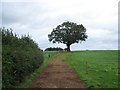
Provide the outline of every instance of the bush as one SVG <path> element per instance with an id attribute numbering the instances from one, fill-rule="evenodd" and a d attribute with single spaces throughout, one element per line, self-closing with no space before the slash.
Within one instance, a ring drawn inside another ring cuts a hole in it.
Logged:
<path id="1" fill-rule="evenodd" d="M 3 88 L 7 88 L 14 87 L 22 82 L 25 78 L 27 76 L 30 74 L 36 69 L 43 63 L 43 51 L 40 49 L 39 48 L 37 44 L 28 36 L 30 35 L 26 36 L 27 35 L 20 37 L 22 38 L 18 38 L 16 34 L 12 34 L 14 33 L 12 31 L 7 29 L 7 30 L 4 28 L 0 28 L 0 33 L 2 33 L 2 86 Z"/>
<path id="2" fill-rule="evenodd" d="M 47 48 L 46 47 L 45 51 L 63 51 L 63 49 L 59 47 L 55 48 L 54 46 L 53 48 L 51 47 Z"/>

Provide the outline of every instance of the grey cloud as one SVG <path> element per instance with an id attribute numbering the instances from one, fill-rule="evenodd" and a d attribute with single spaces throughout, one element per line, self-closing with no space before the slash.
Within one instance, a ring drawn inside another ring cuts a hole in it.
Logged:
<path id="1" fill-rule="evenodd" d="M 31 22 L 32 24 L 33 21 L 38 19 L 39 18 L 40 18 L 38 15 L 42 14 L 41 15 L 41 19 L 42 18 L 44 17 L 42 16 L 44 12 L 45 12 L 43 8 L 45 8 L 40 4 L 39 6 L 39 3 L 33 3 L 25 2 L 27 3 L 23 2 L 24 3 L 9 2 L 5 3 L 7 2 L 3 3 L 2 4 L 2 12 L 3 10 L 2 14 L 3 18 L 2 16 L 3 21 L 3 25 L 6 24 L 4 25 L 8 24 L 17 23 L 22 23 L 22 24 L 30 22 L 29 23 Z M 39 13 L 40 12 L 42 13 Z"/>
<path id="2" fill-rule="evenodd" d="M 25 34 L 29 32 L 30 36 L 35 40 L 42 49 L 44 49 L 48 47 L 60 47 L 64 48 L 67 46 L 63 44 L 53 44 L 48 41 L 48 35 L 52 30 L 54 28 L 58 25 L 65 21 L 70 21 L 75 22 L 79 24 L 83 24 L 87 29 L 88 38 L 86 42 L 82 42 L 82 44 L 73 44 L 71 47 L 72 50 L 83 49 L 117 49 L 117 37 L 118 33 L 117 20 L 117 15 L 116 11 L 110 11 L 106 13 L 105 11 L 104 14 L 103 14 L 95 9 L 95 8 L 94 5 L 98 8 L 98 10 L 103 10 L 103 6 L 102 9 L 99 6 L 101 5 L 96 6 L 95 4 L 93 5 L 92 4 L 89 6 L 85 8 L 86 4 L 79 0 L 75 2 L 74 1 L 70 1 L 70 3 L 66 5 L 66 1 L 62 0 L 62 1 L 59 1 L 51 2 L 55 0 L 53 0 L 50 2 L 46 0 L 40 0 L 40 1 L 36 3 L 37 2 L 10 2 L 12 3 L 4 2 L 2 5 L 2 21 L 3 26 L 10 28 L 13 28 L 14 32 L 15 32 L 21 35 L 21 34 Z M 110 3 L 109 7 L 111 7 L 112 4 Z M 108 8 L 109 9 L 108 7 L 106 10 L 106 12 Z M 83 4 L 83 5 L 81 4 L 82 2 Z M 99 1 L 102 2 L 104 1 Z"/>

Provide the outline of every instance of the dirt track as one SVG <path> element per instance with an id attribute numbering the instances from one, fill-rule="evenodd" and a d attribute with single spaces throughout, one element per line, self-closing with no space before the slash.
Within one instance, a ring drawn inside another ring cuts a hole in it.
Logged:
<path id="1" fill-rule="evenodd" d="M 85 88 L 85 84 L 84 86 L 83 82 L 80 81 L 72 69 L 66 64 L 61 59 L 60 61 L 60 56 L 58 56 L 53 59 L 55 60 L 51 60 L 53 61 L 48 64 L 48 65 L 41 74 L 38 75 L 32 83 L 30 87 L 31 88 Z"/>

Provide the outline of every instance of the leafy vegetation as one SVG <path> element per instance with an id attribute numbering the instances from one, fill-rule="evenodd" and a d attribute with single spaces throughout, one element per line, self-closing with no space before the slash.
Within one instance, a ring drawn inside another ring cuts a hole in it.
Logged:
<path id="1" fill-rule="evenodd" d="M 16 87 L 20 88 L 24 88 L 28 89 L 32 82 L 38 74 L 40 74 L 47 65 L 53 58 L 59 54 L 59 52 L 52 51 L 52 52 L 45 51 L 44 54 L 44 61 L 42 65 L 31 74 L 27 77 L 26 78 L 24 82 L 22 83 L 20 83 L 22 84 Z M 49 56 L 50 53 L 50 58 Z"/>
<path id="2" fill-rule="evenodd" d="M 116 50 L 103 50 L 99 51 L 79 51 L 77 52 L 65 53 L 64 59 L 66 63 L 67 62 L 77 74 L 79 78 L 85 82 L 89 88 L 118 88 L 118 51 Z"/>
<path id="3" fill-rule="evenodd" d="M 13 30 L 6 29 L 4 28 L 0 28 L 0 33 L 2 33 L 2 87 L 5 88 L 9 88 L 14 87 L 19 84 L 24 80 L 26 76 L 30 75 L 35 70 L 39 67 L 40 67 L 43 62 L 43 53 L 42 51 L 38 46 L 30 37 L 25 35 L 20 38 L 15 34 L 11 31 Z"/>
<path id="4" fill-rule="evenodd" d="M 0 89 L 2 89 L 2 34 L 0 32 Z"/>
<path id="5" fill-rule="evenodd" d="M 71 52 L 70 51 L 70 45 L 74 43 L 79 43 L 79 40 L 81 42 L 86 40 L 88 36 L 86 34 L 86 29 L 82 24 L 78 25 L 75 23 L 67 21 L 68 22 L 64 22 L 60 25 L 59 25 L 54 29 L 53 30 L 51 33 L 51 34 L 48 35 L 49 41 L 52 41 L 53 43 L 57 43 L 55 42 L 66 44 L 67 48 L 67 51 Z"/>
<path id="6" fill-rule="evenodd" d="M 59 47 L 55 48 L 54 46 L 53 48 L 51 47 L 47 48 L 46 47 L 45 51 L 62 51 L 63 49 Z"/>

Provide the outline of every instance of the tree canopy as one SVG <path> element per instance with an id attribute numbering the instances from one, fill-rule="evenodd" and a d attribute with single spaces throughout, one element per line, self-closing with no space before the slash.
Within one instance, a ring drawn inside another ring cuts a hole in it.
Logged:
<path id="1" fill-rule="evenodd" d="M 45 51 L 62 51 L 63 49 L 59 47 L 52 47 L 54 48 L 50 47 L 48 48 L 46 48 Z"/>
<path id="2" fill-rule="evenodd" d="M 66 44 L 67 48 L 67 51 L 70 51 L 70 45 L 74 43 L 78 43 L 86 40 L 88 36 L 86 34 L 86 28 L 81 24 L 79 25 L 75 23 L 67 21 L 68 22 L 64 22 L 60 25 L 59 25 L 55 28 L 53 30 L 51 33 L 51 34 L 48 35 L 49 41 L 52 41 L 53 43 L 57 43 L 55 42 Z"/>

